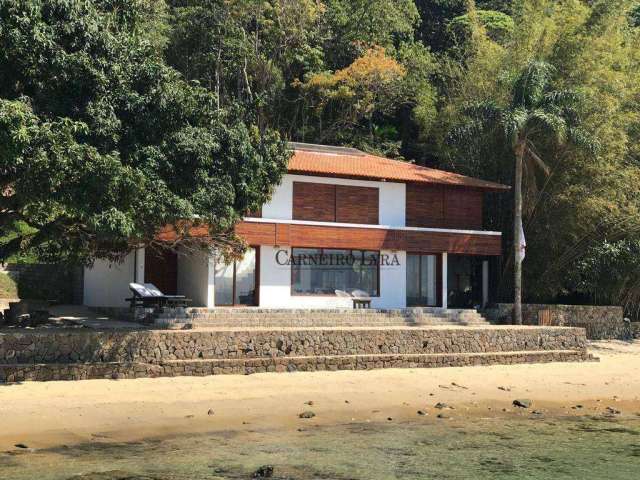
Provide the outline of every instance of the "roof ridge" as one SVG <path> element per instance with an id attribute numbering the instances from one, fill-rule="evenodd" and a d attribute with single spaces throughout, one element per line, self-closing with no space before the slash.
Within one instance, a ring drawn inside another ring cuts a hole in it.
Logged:
<path id="1" fill-rule="evenodd" d="M 391 180 L 406 183 L 425 183 L 467 187 L 489 190 L 507 190 L 511 187 L 499 183 L 445 170 L 419 165 L 411 161 L 399 160 L 344 147 L 337 147 L 332 151 L 295 148 L 296 143 L 292 143 L 294 154 L 291 158 L 289 168 L 291 172 L 340 177 L 359 178 L 381 181 Z"/>

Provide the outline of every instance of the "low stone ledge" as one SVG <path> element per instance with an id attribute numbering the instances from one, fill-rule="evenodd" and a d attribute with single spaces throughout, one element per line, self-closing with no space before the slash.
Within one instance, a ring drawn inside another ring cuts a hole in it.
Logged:
<path id="1" fill-rule="evenodd" d="M 634 339 L 640 339 L 640 322 L 632 322 L 630 325 L 631 333 L 631 337 Z"/>
<path id="2" fill-rule="evenodd" d="M 417 354 L 470 353 L 583 349 L 587 346 L 584 329 L 535 327 L 427 328 L 408 327 L 404 328 L 376 328 L 227 330 L 146 331 L 90 331 L 86 330 L 34 331 L 0 331 L 0 364 L 27 364 L 58 363 L 63 364 L 125 362 L 156 364 L 171 360 L 259 358 L 306 356 L 368 355 L 373 354 Z"/>
<path id="3" fill-rule="evenodd" d="M 159 364 L 127 363 L 51 364 L 28 364 L 0 365 L 0 381 L 9 383 L 27 381 L 49 381 L 68 380 L 146 378 L 186 376 L 202 376 L 232 374 L 248 374 L 274 372 L 297 372 L 351 370 L 369 370 L 387 368 L 429 368 L 498 365 L 531 363 L 599 361 L 584 350 L 578 351 L 551 351 L 455 354 L 391 355 L 360 355 L 301 357 L 285 357 L 242 359 L 227 359 L 192 361 L 170 361 Z"/>
<path id="4" fill-rule="evenodd" d="M 623 308 L 619 306 L 565 305 L 556 304 L 522 304 L 523 321 L 524 325 L 539 325 L 541 311 L 547 311 L 552 325 L 585 328 L 587 337 L 591 340 L 620 339 L 626 340 L 632 338 L 632 330 L 629 322 L 625 321 Z M 513 304 L 507 303 L 499 303 L 490 308 L 486 309 L 482 312 L 492 323 L 505 324 L 511 323 Z"/>

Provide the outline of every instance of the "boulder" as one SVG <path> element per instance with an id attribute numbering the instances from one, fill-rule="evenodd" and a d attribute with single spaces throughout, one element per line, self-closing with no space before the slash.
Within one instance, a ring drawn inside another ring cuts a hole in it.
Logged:
<path id="1" fill-rule="evenodd" d="M 522 408 L 530 408 L 533 402 L 529 399 L 514 399 L 512 403 L 514 406 Z"/>
<path id="2" fill-rule="evenodd" d="M 256 470 L 253 475 L 253 478 L 261 479 L 262 478 L 273 478 L 274 468 L 272 465 L 263 465 Z"/>

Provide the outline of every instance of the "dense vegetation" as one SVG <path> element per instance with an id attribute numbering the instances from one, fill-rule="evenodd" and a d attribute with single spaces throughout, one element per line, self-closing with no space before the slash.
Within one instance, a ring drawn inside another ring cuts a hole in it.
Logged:
<path id="1" fill-rule="evenodd" d="M 87 202 L 93 210 L 79 212 L 109 238 L 107 250 L 125 238 L 119 234 L 130 231 L 142 238 L 161 221 L 195 211 L 226 226 L 269 192 L 268 183 L 277 180 L 283 155 L 271 131 L 291 140 L 348 145 L 400 159 L 513 184 L 515 146 L 501 128 L 483 128 L 472 141 L 463 141 L 459 132 L 479 118 L 477 106 L 491 105 L 495 112 L 511 111 L 518 82 L 533 63 L 548 65 L 547 91 L 559 93 L 546 119 L 539 115 L 523 170 L 523 223 L 528 247 L 524 267 L 524 299 L 529 301 L 572 300 L 625 303 L 630 312 L 640 299 L 640 227 L 640 4 L 639 0 L 249 0 L 104 0 L 91 2 L 11 0 L 0 3 L 0 71 L 12 73 L 0 79 L 2 136 L 9 127 L 22 132 L 39 131 L 30 141 L 45 149 L 52 136 L 74 144 L 74 158 L 92 156 L 115 172 L 103 179 L 94 165 L 78 174 L 96 178 L 87 199 L 65 190 L 69 204 Z M 486 226 L 505 232 L 502 295 L 511 299 L 513 255 L 509 255 L 513 232 L 513 196 L 503 193 L 488 201 Z M 57 5 L 55 14 L 68 9 L 68 32 L 23 21 L 14 24 L 25 37 L 20 40 L 4 26 L 11 18 L 10 5 Z M 234 160 L 239 152 L 256 154 L 246 171 L 230 174 L 229 165 L 206 167 L 208 155 Z M 50 36 L 72 50 L 81 38 L 97 61 L 58 55 L 50 46 Z M 187 195 L 181 183 L 197 169 L 201 184 Z M 125 204 L 127 211 L 152 211 L 141 226 L 120 210 Z M 123 91 L 96 90 L 88 75 Z M 41 39 L 34 54 L 23 46 L 30 35 Z M 7 157 L 6 136 L 0 139 L 0 163 Z M 50 192 L 62 177 L 53 174 L 45 183 Z M 142 201 L 154 188 L 162 192 L 162 201 L 151 195 L 151 203 Z M 32 202 L 49 211 L 45 193 Z M 69 4 L 94 4 L 88 13 Z M 569 111 L 559 105 L 569 98 L 576 100 Z M 223 146 L 215 140 L 221 136 L 230 140 Z M 208 200 L 196 192 L 214 192 Z M 109 208 L 95 206 L 105 198 Z M 67 215 L 68 203 L 57 204 Z"/>
<path id="2" fill-rule="evenodd" d="M 33 1 L 7 0 L 0 3 L 0 223 L 3 239 L 0 243 L 0 260 L 25 250 L 36 250 L 40 257 L 90 262 L 93 258 L 119 258 L 134 246 L 151 244 L 159 227 L 168 224 L 179 224 L 184 232 L 177 240 L 190 243 L 184 218 L 211 225 L 211 244 L 233 255 L 242 245 L 233 237 L 233 226 L 243 213 L 261 206 L 285 170 L 288 154 L 277 133 L 234 114 L 233 109 L 220 109 L 215 94 L 207 88 L 185 81 L 180 73 L 166 64 L 160 50 L 143 36 L 149 12 L 143 3 L 134 1 Z"/>

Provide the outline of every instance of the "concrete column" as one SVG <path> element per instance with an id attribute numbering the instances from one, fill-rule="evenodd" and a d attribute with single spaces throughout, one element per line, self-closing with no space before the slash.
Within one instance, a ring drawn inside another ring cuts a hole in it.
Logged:
<path id="1" fill-rule="evenodd" d="M 442 308 L 448 308 L 448 288 L 447 284 L 448 268 L 448 256 L 447 252 L 443 252 L 442 255 L 442 293 L 441 291 L 442 297 Z"/>
<path id="2" fill-rule="evenodd" d="M 207 285 L 206 308 L 213 308 L 215 305 L 215 285 L 214 281 L 215 271 L 215 267 L 216 259 L 214 255 L 210 254 L 206 257 L 207 265 Z"/>
<path id="3" fill-rule="evenodd" d="M 485 259 L 482 263 L 482 307 L 484 308 L 489 302 L 489 261 Z"/>
<path id="4" fill-rule="evenodd" d="M 136 283 L 144 283 L 145 281 L 144 275 L 145 269 L 145 248 L 139 248 L 134 251 L 135 258 L 134 263 L 134 276 L 133 281 Z"/>

